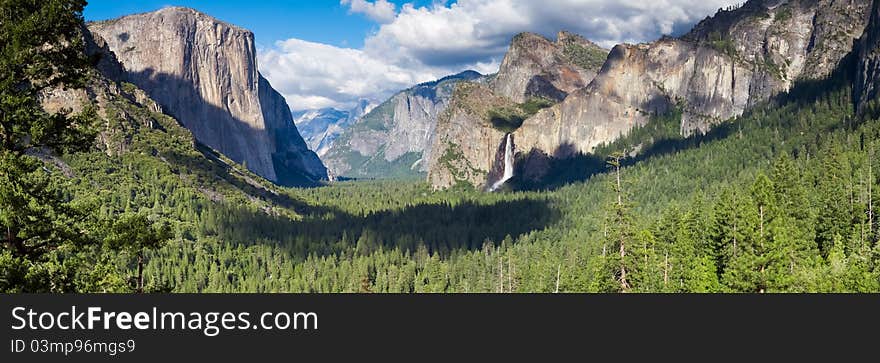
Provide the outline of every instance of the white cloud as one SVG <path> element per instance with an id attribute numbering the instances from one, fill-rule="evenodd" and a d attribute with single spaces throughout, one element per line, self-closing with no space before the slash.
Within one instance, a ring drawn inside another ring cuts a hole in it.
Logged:
<path id="1" fill-rule="evenodd" d="M 551 36 L 560 30 L 566 30 L 581 34 L 599 44 L 609 48 L 619 43 L 649 41 L 691 25 L 722 7 L 736 3 L 742 0 L 559 0 L 461 0 L 449 6 L 415 7 L 405 4 L 393 22 L 382 25 L 376 33 L 368 36 L 365 51 L 392 57 L 396 62 L 414 62 L 428 64 L 461 65 L 503 54 L 512 36 L 525 30 Z"/>
<path id="2" fill-rule="evenodd" d="M 284 94 L 292 108 L 298 110 L 331 107 L 347 108 L 361 99 L 376 100 L 417 83 L 432 79 L 433 74 L 423 72 L 418 69 L 407 69 L 371 56 L 361 50 L 338 47 L 296 39 L 276 42 L 275 47 L 260 52 L 259 62 L 261 73 L 272 82 L 273 86 Z"/>
<path id="3" fill-rule="evenodd" d="M 352 13 L 358 13 L 366 15 L 369 18 L 380 23 L 388 23 L 394 20 L 396 13 L 396 6 L 386 0 L 379 0 L 372 2 L 364 0 L 341 0 L 341 4 L 349 6 L 349 11 Z"/>
<path id="4" fill-rule="evenodd" d="M 685 31 L 696 22 L 722 8 L 743 1 L 741 0 L 497 0 L 460 0 L 452 4 L 438 0 L 429 6 L 417 7 L 411 4 L 403 5 L 398 13 L 394 5 L 386 1 L 342 0 L 352 13 L 363 13 L 380 24 L 378 29 L 366 37 L 363 49 L 341 48 L 294 39 L 276 43 L 275 47 L 261 52 L 261 71 L 288 99 L 295 110 L 330 106 L 348 108 L 362 98 L 378 103 L 400 89 L 468 69 L 489 73 L 496 71 L 512 37 L 519 32 L 527 31 L 539 33 L 552 38 L 560 29 L 578 33 L 607 48 L 622 42 L 632 43 L 655 40 L 662 35 Z"/>

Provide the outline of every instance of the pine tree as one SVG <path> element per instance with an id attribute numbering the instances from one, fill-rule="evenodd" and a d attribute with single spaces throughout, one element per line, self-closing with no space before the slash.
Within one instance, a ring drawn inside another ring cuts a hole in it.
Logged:
<path id="1" fill-rule="evenodd" d="M 165 223 L 154 224 L 145 216 L 137 214 L 121 215 L 109 228 L 110 232 L 105 240 L 105 244 L 112 249 L 126 251 L 134 254 L 136 259 L 137 273 L 134 290 L 139 293 L 144 293 L 144 274 L 145 254 L 146 250 L 156 250 L 173 237 L 169 224 Z"/>
<path id="2" fill-rule="evenodd" d="M 745 247 L 751 243 L 750 239 L 753 234 L 753 226 L 750 222 L 746 207 L 750 202 L 747 197 L 740 195 L 734 188 L 725 188 L 722 192 L 714 209 L 713 220 L 710 234 L 713 242 L 718 275 L 721 276 L 732 263 L 732 261 L 744 253 Z"/>
<path id="3" fill-rule="evenodd" d="M 842 236 L 848 234 L 852 219 L 850 208 L 851 204 L 848 192 L 849 184 L 849 179 L 845 170 L 848 166 L 848 162 L 844 160 L 839 149 L 835 146 L 831 148 L 822 160 L 822 167 L 818 182 L 817 194 L 820 199 L 816 227 L 816 239 L 818 247 L 825 257 L 833 246 L 834 238 L 838 235 Z"/>
<path id="4" fill-rule="evenodd" d="M 89 215 L 81 207 L 72 203 L 59 192 L 59 181 L 49 174 L 34 154 L 47 152 L 60 154 L 89 148 L 95 135 L 89 127 L 95 114 L 93 109 L 88 107 L 82 115 L 71 116 L 68 109 L 51 115 L 44 111 L 38 98 L 44 91 L 60 87 L 81 87 L 88 64 L 84 55 L 80 30 L 84 0 L 10 0 L 0 3 L 0 106 L 0 231 L 1 255 L 8 255 L 7 262 L 28 270 L 46 262 L 46 255 L 65 243 L 82 244 L 92 241 L 84 231 Z M 33 286 L 27 289 L 42 290 L 41 286 Z M 21 281 L 9 284 L 25 284 Z"/>
<path id="5" fill-rule="evenodd" d="M 618 292 L 628 292 L 631 287 L 628 277 L 628 267 L 631 257 L 627 255 L 627 245 L 632 241 L 632 223 L 628 205 L 624 193 L 623 184 L 621 174 L 621 162 L 625 156 L 621 153 L 613 153 L 607 162 L 608 166 L 612 168 L 613 176 L 612 182 L 613 198 L 609 213 L 610 218 L 609 225 L 608 244 L 615 246 L 615 257 L 611 260 L 615 261 L 616 266 L 613 267 L 613 274 L 617 280 L 619 285 Z"/>
<path id="6" fill-rule="evenodd" d="M 774 192 L 774 199 L 777 204 L 776 217 L 783 219 L 779 224 L 787 229 L 785 233 L 789 235 L 791 245 L 788 249 L 788 260 L 791 273 L 799 265 L 809 260 L 809 257 L 817 255 L 818 251 L 815 240 L 815 216 L 810 205 L 811 203 L 803 180 L 792 161 L 787 154 L 783 154 L 774 164 L 771 175 Z"/>
<path id="7" fill-rule="evenodd" d="M 764 283 L 761 270 L 764 265 L 762 258 L 763 250 L 761 246 L 763 242 L 759 229 L 760 222 L 758 206 L 749 195 L 741 195 L 737 193 L 725 191 L 721 198 L 715 218 L 714 238 L 720 247 L 721 280 L 725 286 L 733 291 L 744 292 L 760 292 Z"/>

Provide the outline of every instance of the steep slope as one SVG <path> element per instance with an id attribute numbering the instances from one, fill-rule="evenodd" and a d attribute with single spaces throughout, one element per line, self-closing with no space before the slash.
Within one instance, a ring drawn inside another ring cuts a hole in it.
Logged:
<path id="1" fill-rule="evenodd" d="M 588 85 L 600 69 L 608 51 L 577 35 L 566 32 L 559 32 L 555 43 L 537 34 L 523 33 L 514 37 L 497 75 L 485 85 L 475 84 L 463 84 L 456 89 L 451 106 L 439 119 L 433 147 L 435 151 L 428 160 L 429 180 L 435 187 L 446 188 L 463 182 L 476 186 L 489 184 L 486 179 L 500 174 L 489 170 L 503 170 L 503 165 L 495 165 L 506 159 L 502 156 L 496 156 L 497 151 L 507 149 L 499 146 L 507 140 L 506 133 L 518 128 L 524 120 L 542 108 L 566 99 L 572 93 Z"/>
<path id="2" fill-rule="evenodd" d="M 225 202 L 235 206 L 248 205 L 269 211 L 285 202 L 272 184 L 198 141 L 191 131 L 185 128 L 175 119 L 163 113 L 163 108 L 144 91 L 131 83 L 112 80 L 125 71 L 102 37 L 85 31 L 86 54 L 97 61 L 93 70 L 89 71 L 83 89 L 59 88 L 45 92 L 41 97 L 42 106 L 50 113 L 66 108 L 76 113 L 92 107 L 100 118 L 95 151 L 68 155 L 61 159 L 46 151 L 37 151 L 41 159 L 58 167 L 68 181 L 73 192 L 91 195 L 101 201 L 103 213 L 113 214 L 129 207 L 120 204 L 121 199 L 132 205 L 145 204 L 172 205 L 175 198 L 187 201 L 176 208 L 167 208 L 166 213 L 184 213 L 197 205 L 206 208 L 210 203 Z M 272 213 L 292 215 L 291 211 L 278 210 Z"/>
<path id="3" fill-rule="evenodd" d="M 773 1 L 753 0 L 736 9 L 722 11 L 698 24 L 691 32 L 678 39 L 666 37 L 650 44 L 618 45 L 612 50 L 601 70 L 589 85 L 573 93 L 562 102 L 527 119 L 515 133 L 519 153 L 559 158 L 590 152 L 598 145 L 611 142 L 635 127 L 646 124 L 652 117 L 678 109 L 682 112 L 680 127 L 682 135 L 706 131 L 719 122 L 742 114 L 744 110 L 790 88 L 797 80 L 818 79 L 827 76 L 844 56 L 852 50 L 853 41 L 863 33 L 868 20 L 869 0 L 837 1 Z M 432 171 L 431 183 L 438 187 L 450 186 L 443 170 Z M 448 135 L 445 142 L 455 144 L 459 142 L 455 135 Z M 473 162 L 484 156 L 463 154 Z M 469 180 L 470 184 L 481 185 L 486 180 Z"/>
<path id="4" fill-rule="evenodd" d="M 171 115 L 192 131 L 199 141 L 219 151 L 263 177 L 283 185 L 299 185 L 327 179 L 326 169 L 315 154 L 310 151 L 296 128 L 285 100 L 258 72 L 255 55 L 254 37 L 251 32 L 222 22 L 191 9 L 171 7 L 151 13 L 133 15 L 114 20 L 88 24 L 90 31 L 102 37 L 125 68 L 124 79 L 143 89 Z"/>
<path id="5" fill-rule="evenodd" d="M 483 79 L 482 75 L 473 71 L 467 71 L 432 82 L 421 84 L 398 93 L 358 120 L 338 137 L 323 158 L 328 167 L 337 175 L 355 178 L 379 178 L 412 177 L 418 176 L 426 170 L 426 165 L 423 161 L 431 155 L 432 138 L 436 127 L 437 117 L 447 106 L 455 86 L 459 82 Z"/>
<path id="6" fill-rule="evenodd" d="M 880 90 L 880 1 L 874 0 L 871 11 L 869 25 L 859 43 L 859 60 L 853 92 L 854 100 L 857 110 L 862 112 L 870 108 L 874 108 L 873 112 L 877 111 L 878 90 Z"/>
<path id="7" fill-rule="evenodd" d="M 294 122 L 305 140 L 310 149 L 315 151 L 320 158 L 326 155 L 335 139 L 350 126 L 373 108 L 368 101 L 362 100 L 355 108 L 346 111 L 332 108 L 328 108 L 316 110 L 299 111 L 293 113 Z"/>
<path id="8" fill-rule="evenodd" d="M 587 85 L 595 76 L 605 59 L 607 51 L 578 35 L 563 31 L 558 33 L 556 42 L 552 42 L 542 36 L 531 33 L 522 33 L 515 36 L 496 77 L 492 81 L 492 88 L 498 95 L 506 97 L 517 103 L 523 103 L 533 97 L 543 97 L 558 101 L 565 99 L 568 94 Z"/>

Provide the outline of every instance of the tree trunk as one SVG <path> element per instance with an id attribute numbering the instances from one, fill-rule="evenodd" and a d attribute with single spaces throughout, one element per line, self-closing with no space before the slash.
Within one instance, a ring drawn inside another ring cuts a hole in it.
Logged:
<path id="1" fill-rule="evenodd" d="M 30 254 L 30 252 L 21 239 L 17 237 L 18 231 L 11 228 L 12 227 L 7 226 L 6 236 L 5 243 L 9 245 L 19 257 L 24 257 Z"/>
<path id="2" fill-rule="evenodd" d="M 559 293 L 560 277 L 561 269 L 561 265 L 558 265 L 557 271 L 556 284 L 554 293 Z"/>
<path id="3" fill-rule="evenodd" d="M 663 278 L 664 286 L 665 288 L 668 284 L 668 269 L 669 265 L 668 260 L 668 251 L 665 252 L 664 267 L 664 274 Z"/>
<path id="4" fill-rule="evenodd" d="M 621 288 L 622 292 L 626 292 L 629 288 L 626 275 L 627 273 L 625 265 L 625 258 L 626 254 L 625 251 L 625 247 L 623 238 L 621 238 L 620 245 L 620 253 L 621 263 L 620 267 L 621 281 Z"/>
<path id="5" fill-rule="evenodd" d="M 141 294 L 144 292 L 143 267 L 144 260 L 142 251 L 139 251 L 137 258 L 138 271 L 137 282 L 137 293 Z"/>
<path id="6" fill-rule="evenodd" d="M 734 222 L 733 229 L 733 257 L 736 258 L 737 256 L 737 236 L 736 238 L 737 232 L 737 226 L 736 222 Z"/>
<path id="7" fill-rule="evenodd" d="M 621 186 L 620 167 L 619 163 L 619 159 L 617 160 L 616 169 L 616 176 L 617 192 L 618 206 L 622 206 L 622 199 L 621 190 L 622 192 Z"/>
<path id="8" fill-rule="evenodd" d="M 509 253 L 508 255 L 508 292 L 512 292 L 513 291 L 512 286 L 512 280 L 513 270 L 511 264 L 511 257 Z"/>
<path id="9" fill-rule="evenodd" d="M 872 237 L 873 231 L 874 218 L 873 209 L 873 204 L 872 187 L 874 180 L 872 169 L 873 155 L 873 143 L 872 143 L 869 150 L 868 163 L 868 183 L 867 187 L 868 193 L 868 234 L 869 238 L 874 238 Z"/>
<path id="10" fill-rule="evenodd" d="M 763 244 L 764 228 L 764 207 L 763 205 L 759 207 L 760 227 L 760 236 L 762 239 L 762 244 Z M 762 246 L 763 249 L 763 245 Z"/>
<path id="11" fill-rule="evenodd" d="M 621 291 L 625 292 L 629 289 L 629 285 L 627 281 L 627 274 L 625 261 L 626 253 L 625 245 L 626 243 L 622 223 L 623 225 L 623 211 L 622 188 L 620 170 L 620 158 L 615 159 L 615 167 L 617 194 L 619 224 L 618 228 L 620 229 L 619 249 L 620 261 L 620 277 Z"/>
<path id="12" fill-rule="evenodd" d="M 500 293 L 504 293 L 504 282 L 503 257 L 500 257 L 499 262 L 499 285 Z"/>

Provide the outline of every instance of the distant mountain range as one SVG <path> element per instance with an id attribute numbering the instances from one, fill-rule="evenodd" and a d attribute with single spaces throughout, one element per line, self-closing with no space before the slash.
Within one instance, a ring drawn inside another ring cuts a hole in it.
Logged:
<path id="1" fill-rule="evenodd" d="M 294 122 L 311 150 L 315 151 L 319 157 L 323 157 L 330 149 L 332 144 L 341 133 L 352 125 L 376 106 L 363 99 L 355 108 L 348 110 L 341 110 L 333 108 L 327 108 L 315 110 L 306 110 L 293 112 Z"/>
<path id="2" fill-rule="evenodd" d="M 474 71 L 467 71 L 431 82 L 420 84 L 398 93 L 353 122 L 349 120 L 341 124 L 349 124 L 321 154 L 324 162 L 334 174 L 352 178 L 408 178 L 423 177 L 428 168 L 424 162 L 429 155 L 438 116 L 446 109 L 457 83 L 464 81 L 476 81 L 485 80 L 484 76 Z"/>

